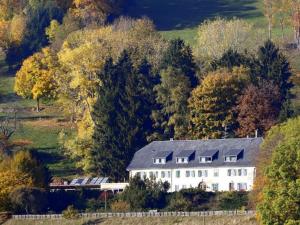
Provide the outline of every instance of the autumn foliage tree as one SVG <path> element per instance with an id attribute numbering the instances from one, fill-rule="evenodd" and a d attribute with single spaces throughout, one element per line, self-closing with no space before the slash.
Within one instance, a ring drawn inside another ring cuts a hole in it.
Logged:
<path id="1" fill-rule="evenodd" d="M 244 137 L 254 134 L 257 129 L 259 134 L 263 134 L 271 128 L 278 121 L 278 117 L 280 112 L 280 92 L 278 86 L 274 85 L 271 83 L 264 81 L 258 86 L 251 84 L 244 90 L 242 95 L 239 97 L 236 108 L 238 115 L 237 122 L 238 120 L 239 126 L 237 133 L 239 136 Z"/>
<path id="2" fill-rule="evenodd" d="M 265 225 L 277 224 L 292 225 L 299 224 L 300 219 L 299 214 L 300 207 L 299 202 L 299 148 L 300 150 L 299 141 L 300 130 L 299 127 L 300 122 L 299 117 L 297 117 L 274 127 L 269 131 L 263 143 L 257 162 L 257 177 L 255 182 L 253 198 L 258 204 L 258 217 L 261 223 Z"/>
<path id="3" fill-rule="evenodd" d="M 38 161 L 34 155 L 27 151 L 21 151 L 11 156 L 7 156 L 0 164 L 0 210 L 8 210 L 11 208 L 11 204 L 9 195 L 17 188 L 22 187 L 35 187 L 44 188 L 48 185 L 49 179 L 49 173 L 47 169 Z"/>
<path id="4" fill-rule="evenodd" d="M 245 84 L 248 80 L 248 76 L 246 72 L 243 68 L 237 68 L 231 72 L 224 70 L 220 70 L 210 73 L 204 78 L 199 86 L 192 91 L 192 94 L 189 100 L 190 118 L 190 133 L 193 138 L 222 138 L 225 134 L 225 129 L 229 132 L 233 131 L 236 125 L 236 113 L 234 109 L 237 100 L 243 89 Z"/>
<path id="5" fill-rule="evenodd" d="M 40 52 L 35 54 L 24 61 L 21 69 L 17 72 L 16 76 L 16 80 L 14 89 L 17 94 L 25 98 L 31 98 L 37 100 L 37 111 L 41 110 L 40 109 L 40 99 L 48 99 L 55 98 L 56 94 L 56 88 L 57 86 L 55 78 L 57 66 L 57 60 L 55 54 L 53 54 L 49 48 L 45 48 Z"/>

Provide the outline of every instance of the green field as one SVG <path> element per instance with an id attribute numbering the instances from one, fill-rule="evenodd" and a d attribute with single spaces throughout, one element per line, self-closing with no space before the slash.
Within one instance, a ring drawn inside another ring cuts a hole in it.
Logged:
<path id="1" fill-rule="evenodd" d="M 147 16 L 153 20 L 158 30 L 162 32 L 165 37 L 170 38 L 181 37 L 191 44 L 193 44 L 196 36 L 196 27 L 205 20 L 220 17 L 232 18 L 237 17 L 245 19 L 252 22 L 259 27 L 263 27 L 267 24 L 262 12 L 261 1 L 259 0 L 184 0 L 134 0 L 127 12 L 129 16 L 137 17 Z"/>
<path id="2" fill-rule="evenodd" d="M 217 17 L 233 18 L 235 17 L 244 19 L 249 22 L 253 23 L 255 27 L 267 30 L 267 21 L 263 14 L 263 6 L 261 0 L 184 0 L 132 0 L 132 2 L 128 8 L 127 13 L 129 16 L 137 18 L 145 16 L 153 20 L 157 28 L 166 39 L 182 38 L 188 43 L 193 46 L 195 43 L 195 39 L 197 35 L 197 27 L 204 21 L 208 19 L 213 19 Z M 273 37 L 281 37 L 281 29 L 275 26 L 273 30 Z M 291 30 L 289 29 L 284 31 L 287 35 L 291 34 Z M 267 31 L 266 33 L 264 39 L 268 38 Z"/>
<path id="3" fill-rule="evenodd" d="M 216 216 L 217 217 L 206 217 L 205 219 L 202 217 L 172 217 L 140 218 L 123 218 L 101 219 L 94 219 L 86 220 L 88 219 L 70 220 L 55 219 L 51 220 L 38 220 L 34 221 L 26 220 L 10 220 L 3 225 L 41 225 L 39 224 L 48 225 L 133 225 L 131 224 L 138 225 L 257 225 L 256 218 L 249 216 L 224 216 L 220 217 Z"/>
<path id="4" fill-rule="evenodd" d="M 66 122 L 60 122 L 62 117 L 61 114 L 55 105 L 49 103 L 41 105 L 43 109 L 40 113 L 35 111 L 35 101 L 28 99 L 24 99 L 16 95 L 13 90 L 14 82 L 14 77 L 0 74 L 0 119 L 2 118 L 13 117 L 11 110 L 17 111 L 17 129 L 11 138 L 15 141 L 20 141 L 20 140 L 28 142 L 30 144 L 26 148 L 37 152 L 40 157 L 49 168 L 54 176 L 68 176 L 76 174 L 74 163 L 67 159 L 59 147 L 58 140 L 58 134 L 63 130 L 68 132 L 72 132 L 70 125 Z"/>

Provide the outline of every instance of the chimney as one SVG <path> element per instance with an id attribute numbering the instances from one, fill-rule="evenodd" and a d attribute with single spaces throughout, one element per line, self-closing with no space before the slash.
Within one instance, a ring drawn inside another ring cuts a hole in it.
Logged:
<path id="1" fill-rule="evenodd" d="M 255 130 L 255 138 L 258 138 L 258 130 Z"/>

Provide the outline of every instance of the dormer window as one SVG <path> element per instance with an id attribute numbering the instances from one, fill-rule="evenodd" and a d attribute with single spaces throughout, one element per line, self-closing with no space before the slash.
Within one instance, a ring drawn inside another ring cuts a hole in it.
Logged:
<path id="1" fill-rule="evenodd" d="M 185 151 L 181 151 L 176 157 L 176 163 L 179 164 L 185 164 L 189 163 L 189 161 L 193 160 L 195 157 L 195 151 L 191 150 L 183 150 Z"/>
<path id="2" fill-rule="evenodd" d="M 168 151 L 159 151 L 161 152 L 157 152 L 154 156 L 153 159 L 153 163 L 156 164 L 166 164 L 167 162 L 168 161 L 172 159 L 172 152 Z"/>
<path id="3" fill-rule="evenodd" d="M 201 153 L 200 152 L 199 158 L 199 162 L 202 163 L 211 163 L 215 160 L 219 158 L 218 157 L 219 151 L 217 150 L 208 150 L 206 151 L 205 151 Z"/>
<path id="4" fill-rule="evenodd" d="M 242 159 L 244 154 L 244 150 L 240 149 L 235 149 L 231 150 L 226 153 L 225 152 L 224 161 L 227 162 L 236 162 L 241 159 Z"/>
<path id="5" fill-rule="evenodd" d="M 225 162 L 236 162 L 237 161 L 237 157 L 235 156 L 225 156 Z"/>
<path id="6" fill-rule="evenodd" d="M 176 163 L 180 164 L 181 163 L 188 163 L 189 159 L 188 161 L 188 158 L 184 157 L 177 157 L 176 159 Z"/>
<path id="7" fill-rule="evenodd" d="M 200 157 L 200 163 L 208 163 L 212 162 L 212 158 L 210 157 Z"/>

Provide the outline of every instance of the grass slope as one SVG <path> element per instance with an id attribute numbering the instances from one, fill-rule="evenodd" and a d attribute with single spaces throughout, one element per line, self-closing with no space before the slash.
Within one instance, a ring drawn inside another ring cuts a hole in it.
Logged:
<path id="1" fill-rule="evenodd" d="M 152 218 L 119 218 L 87 220 L 86 219 L 76 220 L 60 220 L 62 219 L 54 220 L 38 220 L 34 221 L 26 220 L 10 220 L 3 225 L 36 225 L 40 224 L 47 225 L 133 225 L 131 224 L 138 225 L 243 225 L 257 225 L 256 219 L 254 217 L 246 216 L 224 216 L 222 217 L 206 217 L 205 220 L 201 217 L 174 217 Z"/>
<path id="2" fill-rule="evenodd" d="M 146 16 L 152 19 L 157 27 L 165 37 L 170 38 L 181 37 L 191 44 L 194 44 L 194 38 L 196 35 L 196 27 L 205 20 L 217 17 L 225 17 L 230 18 L 237 17 L 242 18 L 255 23 L 259 27 L 267 25 L 263 15 L 260 0 L 198 0 L 131 0 L 133 1 L 127 11 L 128 15 L 136 18 Z"/>
<path id="3" fill-rule="evenodd" d="M 36 151 L 44 163 L 47 165 L 54 176 L 68 176 L 76 174 L 74 163 L 66 158 L 61 150 L 60 150 L 58 142 L 58 135 L 63 129 L 69 133 L 73 131 L 68 123 L 59 122 L 61 117 L 59 112 L 56 107 L 50 104 L 42 104 L 43 109 L 40 113 L 35 111 L 35 101 L 28 99 L 24 99 L 16 95 L 13 90 L 14 82 L 15 77 L 9 76 L 5 76 L 0 72 L 0 119 L 5 119 L 8 117 L 12 117 L 11 110 L 17 110 L 17 131 L 13 134 L 12 139 L 16 141 L 19 140 L 25 140 L 32 143 L 26 148 Z"/>

